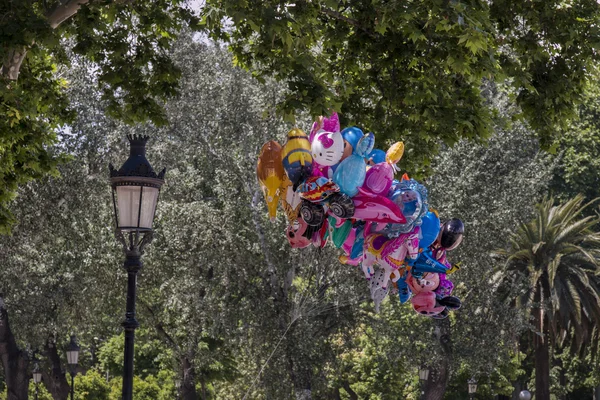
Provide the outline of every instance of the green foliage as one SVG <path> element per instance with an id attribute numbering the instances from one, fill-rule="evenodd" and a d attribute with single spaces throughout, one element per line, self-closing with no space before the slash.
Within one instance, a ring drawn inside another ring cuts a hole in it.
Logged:
<path id="1" fill-rule="evenodd" d="M 100 374 L 98 370 L 93 369 L 88 371 L 83 375 L 78 373 L 75 377 L 75 398 L 78 400 L 103 400 L 108 398 L 110 391 L 110 387 L 105 377 Z"/>
<path id="2" fill-rule="evenodd" d="M 146 328 L 136 330 L 136 345 L 134 349 L 134 358 L 136 374 L 139 378 L 144 378 L 150 375 L 155 375 L 160 371 L 171 366 L 172 352 L 162 343 L 157 339 L 152 330 Z M 114 377 L 122 375 L 124 348 L 124 334 L 110 337 L 102 346 L 99 350 L 97 357 L 101 371 Z"/>
<path id="3" fill-rule="evenodd" d="M 573 197 L 578 194 L 583 194 L 589 202 L 600 195 L 600 186 L 597 181 L 600 173 L 600 88 L 595 84 L 588 91 L 584 102 L 578 109 L 578 119 L 572 122 L 568 130 L 556 142 L 557 149 L 562 155 L 560 167 L 556 172 L 552 186 L 558 197 L 564 200 Z"/>
<path id="4" fill-rule="evenodd" d="M 501 251 L 508 259 L 502 271 L 502 282 L 515 282 L 513 291 L 507 288 L 500 292 L 518 307 L 525 309 L 532 307 L 542 307 L 549 316 L 552 326 L 551 335 L 561 345 L 565 338 L 572 339 L 574 347 L 578 349 L 583 345 L 591 341 L 595 326 L 600 322 L 600 282 L 597 275 L 600 270 L 600 234 L 593 230 L 600 220 L 594 216 L 583 217 L 582 213 L 591 204 L 584 204 L 583 196 L 578 196 L 555 207 L 553 198 L 546 199 L 538 205 L 536 218 L 528 223 L 522 224 L 512 237 L 510 249 Z"/>
<path id="5" fill-rule="evenodd" d="M 342 112 L 343 123 L 357 124 L 375 132 L 379 139 L 402 138 L 411 150 L 401 163 L 413 174 L 429 171 L 429 161 L 441 143 L 451 146 L 462 138 L 479 139 L 490 137 L 494 108 L 481 97 L 481 87 L 484 80 L 509 81 L 515 89 L 515 101 L 540 136 L 543 147 L 549 147 L 558 130 L 575 114 L 573 104 L 579 101 L 598 59 L 598 26 L 589 23 L 597 18 L 600 12 L 595 1 L 585 1 L 574 4 L 555 1 L 524 3 L 520 1 L 404 1 L 316 1 L 208 0 L 202 11 L 200 26 L 214 38 L 226 40 L 234 54 L 236 63 L 252 70 L 253 74 L 263 79 L 274 75 L 289 90 L 279 108 L 286 120 L 293 120 L 295 110 L 304 106 L 313 116 L 327 114 L 329 107 Z"/>
<path id="6" fill-rule="evenodd" d="M 7 207 L 20 185 L 48 174 L 57 175 L 56 165 L 65 160 L 60 154 L 60 149 L 52 148 L 57 143 L 56 130 L 73 121 L 74 115 L 64 91 L 68 83 L 62 76 L 72 67 L 69 50 L 89 61 L 87 74 L 94 72 L 97 78 L 96 83 L 106 104 L 106 112 L 113 117 L 132 123 L 148 121 L 161 125 L 166 122 L 162 106 L 164 101 L 175 94 L 180 73 L 167 53 L 181 28 L 196 19 L 183 0 L 166 0 L 146 2 L 83 1 L 81 7 L 74 7 L 75 2 L 35 0 L 36 1 L 3 2 L 1 6 L 0 39 L 3 44 L 0 53 L 4 66 L 0 75 L 0 234 L 6 234 L 15 220 Z M 24 61 L 20 62 L 15 54 L 24 56 Z"/>
<path id="7" fill-rule="evenodd" d="M 133 385 L 133 400 L 168 400 L 176 398 L 176 394 L 175 387 L 173 383 L 174 375 L 171 371 L 162 371 L 156 375 L 150 375 L 143 379 L 136 375 L 134 378 Z M 122 383 L 122 378 L 119 377 L 111 380 L 110 384 L 111 388 L 109 396 L 106 398 L 109 400 L 117 400 L 121 399 Z"/>

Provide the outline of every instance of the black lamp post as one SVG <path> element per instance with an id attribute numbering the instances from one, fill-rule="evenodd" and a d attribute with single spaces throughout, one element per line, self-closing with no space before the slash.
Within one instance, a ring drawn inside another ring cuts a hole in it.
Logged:
<path id="1" fill-rule="evenodd" d="M 467 381 L 468 385 L 468 389 L 469 397 L 471 400 L 474 399 L 474 394 L 476 393 L 477 387 L 477 381 L 474 379 L 476 378 L 472 378 Z"/>
<path id="2" fill-rule="evenodd" d="M 428 379 L 429 375 L 429 369 L 426 367 L 421 367 L 419 370 L 419 377 L 421 388 L 421 399 L 424 395 L 424 388 L 425 384 Z"/>
<path id="3" fill-rule="evenodd" d="M 133 363 L 135 330 L 139 325 L 136 316 L 136 285 L 137 273 L 142 267 L 141 257 L 145 246 L 151 242 L 153 237 L 152 225 L 158 200 L 160 189 L 164 182 L 165 168 L 157 175 L 145 156 L 145 147 L 148 137 L 139 135 L 127 135 L 130 145 L 130 156 L 119 170 L 109 165 L 116 225 L 115 235 L 122 244 L 126 256 L 124 266 L 128 274 L 127 295 L 125 320 L 122 325 L 125 331 L 124 366 L 123 377 L 122 400 L 132 400 L 133 390 Z"/>
<path id="4" fill-rule="evenodd" d="M 42 381 L 42 374 L 39 367 L 39 365 L 36 361 L 34 368 L 32 372 L 33 378 L 33 380 L 35 384 L 35 400 L 38 400 L 39 383 Z"/>
<path id="5" fill-rule="evenodd" d="M 67 356 L 67 363 L 69 367 L 69 371 L 71 376 L 71 400 L 75 399 L 74 398 L 74 378 L 76 374 L 76 369 L 77 369 L 79 353 L 80 349 L 77 344 L 75 336 L 71 334 L 71 338 L 66 352 Z"/>

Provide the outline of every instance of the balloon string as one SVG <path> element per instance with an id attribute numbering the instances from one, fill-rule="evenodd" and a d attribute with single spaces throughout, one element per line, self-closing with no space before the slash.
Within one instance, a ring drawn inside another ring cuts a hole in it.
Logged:
<path id="1" fill-rule="evenodd" d="M 250 392 L 254 387 L 257 381 L 264 370 L 266 366 L 276 351 L 286 335 L 292 325 L 296 320 L 297 318 L 296 319 L 292 319 L 290 323 L 288 325 L 285 331 L 279 340 L 277 344 L 265 362 L 261 368 L 259 372 L 253 381 L 252 384 L 245 394 L 242 400 L 245 400 Z"/>

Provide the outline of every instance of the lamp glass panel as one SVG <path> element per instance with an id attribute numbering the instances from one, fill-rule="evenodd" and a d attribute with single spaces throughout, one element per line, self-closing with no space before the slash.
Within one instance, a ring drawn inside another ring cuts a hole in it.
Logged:
<path id="1" fill-rule="evenodd" d="M 144 187 L 143 189 L 141 214 L 140 223 L 140 228 L 152 228 L 152 225 L 156 208 L 158 198 L 159 190 L 158 188 L 150 187 Z"/>
<path id="2" fill-rule="evenodd" d="M 117 199 L 118 217 L 119 227 L 136 227 L 137 223 L 139 207 L 140 191 L 140 186 L 117 186 L 116 189 Z"/>
<path id="3" fill-rule="evenodd" d="M 142 211 L 139 220 L 139 228 L 146 228 L 151 229 L 159 193 L 159 189 L 152 187 L 142 187 L 142 206 L 140 211 L 140 186 L 116 186 L 118 213 L 119 227 L 129 227 L 133 228 L 138 227 L 138 212 Z"/>
<path id="4" fill-rule="evenodd" d="M 33 374 L 33 380 L 35 384 L 39 384 L 41 382 L 42 378 L 42 373 L 38 371 L 34 371 Z"/>
<path id="5" fill-rule="evenodd" d="M 74 365 L 78 364 L 78 361 L 79 351 L 77 350 L 66 351 L 67 355 L 67 363 L 70 365 Z"/>
<path id="6" fill-rule="evenodd" d="M 473 383 L 469 382 L 468 385 L 468 389 L 469 393 L 476 393 L 477 387 L 477 383 Z"/>

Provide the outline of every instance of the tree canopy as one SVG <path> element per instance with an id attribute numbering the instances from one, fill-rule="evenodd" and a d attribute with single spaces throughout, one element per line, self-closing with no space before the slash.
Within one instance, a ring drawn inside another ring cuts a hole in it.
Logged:
<path id="1" fill-rule="evenodd" d="M 56 130 L 73 121 L 74 115 L 65 92 L 67 84 L 64 78 L 65 71 L 72 67 L 68 50 L 90 61 L 89 73 L 93 72 L 109 115 L 131 123 L 149 121 L 159 125 L 166 121 L 162 105 L 165 99 L 175 94 L 180 73 L 167 52 L 183 25 L 194 25 L 195 19 L 183 0 L 136 1 L 84 0 L 30 0 L 4 2 L 0 6 L 0 56 L 2 63 L 0 78 L 0 232 L 6 232 L 8 224 L 14 220 L 6 205 L 15 196 L 18 185 L 43 176 L 49 172 L 56 173 L 56 164 L 62 160 L 58 152 L 49 150 L 56 141 Z"/>
<path id="2" fill-rule="evenodd" d="M 599 57 L 598 48 L 600 6 L 596 1 L 545 1 L 495 0 L 491 1 L 399 0 L 319 1 L 207 0 L 202 12 L 202 26 L 212 37 L 228 42 L 238 64 L 251 69 L 259 77 L 275 76 L 290 90 L 279 109 L 291 120 L 297 108 L 308 108 L 313 115 L 325 115 L 330 107 L 341 112 L 347 123 L 354 123 L 375 131 L 378 138 L 401 138 L 408 143 L 409 155 L 402 163 L 414 173 L 426 168 L 431 154 L 437 150 L 440 142 L 451 146 L 461 138 L 477 139 L 489 137 L 491 130 L 490 118 L 495 108 L 481 97 L 481 87 L 484 80 L 509 81 L 514 89 L 514 99 L 531 125 L 539 133 L 542 145 L 548 148 L 557 131 L 571 117 Z"/>

